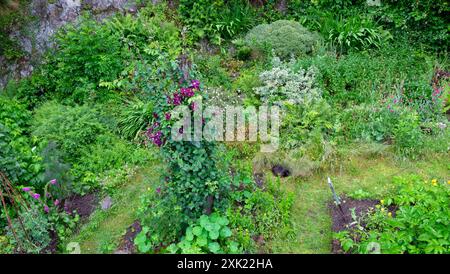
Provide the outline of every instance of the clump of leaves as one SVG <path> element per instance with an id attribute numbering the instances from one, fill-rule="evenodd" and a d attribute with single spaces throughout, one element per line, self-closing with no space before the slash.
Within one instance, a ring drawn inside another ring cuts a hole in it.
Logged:
<path id="1" fill-rule="evenodd" d="M 144 102 L 138 99 L 128 102 L 127 107 L 123 108 L 120 114 L 118 121 L 118 131 L 121 136 L 129 140 L 135 140 L 139 138 L 139 134 L 145 131 L 152 118 L 153 110 L 153 104 L 150 102 Z"/>
<path id="2" fill-rule="evenodd" d="M 185 254 L 198 253 L 212 253 L 216 254 L 225 253 L 239 253 L 240 251 L 239 244 L 231 240 L 232 232 L 228 226 L 229 222 L 227 218 L 217 213 L 213 213 L 209 216 L 203 215 L 193 224 L 187 228 L 184 236 L 179 243 L 170 245 L 167 250 L 172 253 L 181 253 Z"/>
<path id="3" fill-rule="evenodd" d="M 373 21 L 368 18 L 362 18 L 358 16 L 349 18 L 336 20 L 331 20 L 332 23 L 328 32 L 328 40 L 342 52 L 345 52 L 351 49 L 361 50 L 371 48 L 380 48 L 382 44 L 388 40 L 392 39 L 392 36 L 389 31 L 385 30 L 381 27 L 374 24 Z"/>

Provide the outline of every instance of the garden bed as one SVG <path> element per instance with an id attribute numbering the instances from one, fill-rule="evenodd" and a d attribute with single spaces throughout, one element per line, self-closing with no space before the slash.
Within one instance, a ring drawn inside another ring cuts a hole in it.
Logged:
<path id="1" fill-rule="evenodd" d="M 67 212 L 71 212 L 76 211 L 82 220 L 86 220 L 92 213 L 96 208 L 98 205 L 98 198 L 96 194 L 95 193 L 91 193 L 82 196 L 80 195 L 74 195 L 67 198 L 64 202 L 64 208 Z"/>
<path id="2" fill-rule="evenodd" d="M 131 254 L 136 253 L 136 248 L 134 242 L 134 240 L 137 235 L 142 229 L 140 222 L 137 219 L 131 226 L 127 228 L 127 230 L 118 247 L 116 251 L 115 250 L 115 254 Z"/>
<path id="3" fill-rule="evenodd" d="M 354 221 L 352 217 L 352 208 L 356 209 L 355 210 L 356 217 L 361 217 L 370 210 L 374 208 L 379 202 L 378 200 L 370 199 L 358 200 L 347 197 L 342 197 L 342 201 L 341 206 L 342 212 L 337 205 L 333 202 L 329 203 L 330 212 L 332 219 L 332 232 L 338 232 L 344 230 L 351 229 Z M 341 254 L 345 253 L 342 249 L 339 241 L 333 238 L 332 245 L 332 254 Z"/>

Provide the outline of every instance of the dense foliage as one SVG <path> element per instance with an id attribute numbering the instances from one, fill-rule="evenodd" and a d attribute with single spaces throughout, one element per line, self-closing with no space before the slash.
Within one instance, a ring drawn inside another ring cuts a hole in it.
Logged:
<path id="1" fill-rule="evenodd" d="M 395 190 L 393 194 L 381 200 L 376 209 L 362 220 L 354 220 L 358 222 L 364 221 L 364 225 L 354 230 L 341 232 L 336 237 L 340 240 L 344 250 L 359 253 L 371 253 L 370 244 L 379 243 L 381 253 L 397 254 L 401 253 L 416 254 L 447 254 L 450 250 L 450 233 L 448 229 L 450 224 L 449 207 L 450 189 L 447 182 L 439 182 L 435 179 L 431 180 L 424 180 L 416 176 L 402 178 L 400 177 L 394 179 Z"/>

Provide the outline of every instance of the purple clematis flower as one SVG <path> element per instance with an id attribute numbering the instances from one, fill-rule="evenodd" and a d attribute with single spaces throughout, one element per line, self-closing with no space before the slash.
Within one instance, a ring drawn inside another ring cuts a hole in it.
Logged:
<path id="1" fill-rule="evenodd" d="M 173 105 L 177 106 L 181 104 L 182 98 L 180 94 L 179 93 L 175 93 L 172 101 L 173 103 Z"/>
<path id="2" fill-rule="evenodd" d="M 199 89 L 200 84 L 199 80 L 195 79 L 191 81 L 191 87 L 194 89 Z"/>
<path id="3" fill-rule="evenodd" d="M 46 205 L 44 205 L 44 210 L 47 214 L 49 211 L 49 207 Z"/>
<path id="4" fill-rule="evenodd" d="M 27 192 L 28 192 L 32 189 L 29 187 L 24 187 L 23 186 L 22 191 Z"/>
<path id="5" fill-rule="evenodd" d="M 55 185 L 56 185 L 57 181 L 56 179 L 52 179 L 50 182 L 50 184 Z"/>
<path id="6" fill-rule="evenodd" d="M 40 198 L 40 194 L 36 193 L 32 194 L 32 197 L 35 199 L 39 199 Z"/>
<path id="7" fill-rule="evenodd" d="M 190 97 L 194 96 L 194 91 L 190 88 L 181 88 L 181 95 L 185 97 Z"/>

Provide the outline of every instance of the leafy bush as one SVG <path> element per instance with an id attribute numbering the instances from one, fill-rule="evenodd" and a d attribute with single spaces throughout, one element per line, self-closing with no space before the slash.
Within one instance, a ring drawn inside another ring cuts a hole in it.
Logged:
<path id="1" fill-rule="evenodd" d="M 420 42 L 425 44 L 438 51 L 447 49 L 449 48 L 448 29 L 448 19 L 446 15 L 449 10 L 449 2 L 444 0 L 434 1 L 419 1 L 413 2 L 406 0 L 385 0 L 382 5 L 378 7 L 374 7 L 372 12 L 379 18 L 380 23 L 384 24 L 386 27 L 391 28 L 399 35 L 407 36 L 408 40 L 414 43 Z"/>
<path id="2" fill-rule="evenodd" d="M 167 23 L 158 8 L 151 5 L 146 9 L 141 10 L 136 18 L 129 15 L 118 15 L 105 20 L 101 24 L 92 18 L 86 17 L 79 23 L 75 25 L 67 24 L 56 36 L 57 49 L 48 56 L 48 64 L 46 68 L 54 84 L 55 89 L 60 98 L 69 102 L 82 103 L 89 99 L 105 101 L 112 96 L 111 92 L 116 90 L 136 92 L 140 91 L 137 84 L 136 70 L 143 66 L 148 69 L 147 63 L 153 63 L 163 53 L 176 56 L 180 51 L 179 32 L 172 23 Z"/>
<path id="3" fill-rule="evenodd" d="M 180 0 L 179 3 L 178 9 L 182 22 L 190 27 L 191 36 L 196 40 L 203 38 L 208 38 L 215 44 L 220 45 L 223 39 L 229 39 L 242 32 L 247 30 L 252 26 L 256 16 L 254 9 L 252 9 L 247 1 L 231 0 L 232 1 L 216 0 L 212 1 L 202 0 Z"/>
<path id="4" fill-rule="evenodd" d="M 128 164 L 133 166 L 146 163 L 151 157 L 151 156 L 147 149 L 141 148 L 136 148 L 134 145 L 122 140 L 111 134 L 101 134 L 103 135 L 98 135 L 93 143 L 82 148 L 79 158 L 73 163 L 73 167 L 70 173 L 77 179 L 77 183 L 73 185 L 76 192 L 83 193 L 102 187 L 100 183 L 108 170 L 114 170 L 116 171 Z"/>
<path id="5" fill-rule="evenodd" d="M 332 55 L 326 54 L 319 56 L 307 58 L 298 61 L 297 65 L 305 69 L 313 65 L 318 68 L 319 72 L 317 79 L 323 91 L 324 97 L 333 102 L 339 103 L 344 108 L 353 104 L 370 103 L 377 103 L 383 100 L 392 105 L 394 100 L 402 100 L 403 104 L 413 107 L 419 114 L 422 120 L 435 119 L 440 106 L 433 101 L 433 90 L 430 84 L 433 73 L 433 63 L 430 56 L 398 44 L 387 46 L 376 52 L 352 52 L 337 59 Z"/>
<path id="6" fill-rule="evenodd" d="M 296 72 L 292 67 L 292 63 L 290 64 L 282 63 L 279 58 L 274 58 L 273 63 L 273 67 L 271 70 L 262 72 L 259 76 L 262 84 L 261 86 L 254 89 L 255 93 L 259 95 L 262 101 L 266 103 L 274 103 L 281 104 L 286 101 L 295 104 L 309 104 L 318 99 L 321 98 L 321 92 L 315 83 L 317 71 L 315 67 L 311 67 L 306 70 L 301 69 Z"/>
<path id="7" fill-rule="evenodd" d="M 422 131 L 420 127 L 420 122 L 419 117 L 417 113 L 411 112 L 405 112 L 398 121 L 393 130 L 393 134 L 395 142 L 396 147 L 400 153 L 408 155 L 414 157 L 414 154 L 418 154 L 416 149 L 422 147 L 423 140 L 423 136 Z"/>
<path id="8" fill-rule="evenodd" d="M 48 72 L 42 65 L 33 70 L 33 74 L 28 77 L 24 78 L 17 82 L 14 80 L 9 81 L 7 86 L 5 87 L 4 91 L 8 96 L 12 98 L 16 98 L 20 103 L 27 106 L 27 109 L 32 109 L 39 105 L 48 98 L 49 94 L 47 92 L 53 89 L 53 85 L 52 81 L 48 81 L 49 77 Z"/>
<path id="9" fill-rule="evenodd" d="M 134 241 L 139 251 L 145 253 L 151 252 L 155 248 L 162 246 L 167 246 L 176 241 L 181 237 L 183 228 L 185 227 L 188 221 L 181 207 L 179 206 L 175 195 L 166 195 L 163 199 L 160 194 L 161 188 L 155 190 L 149 188 L 150 193 L 145 193 L 140 200 L 142 205 L 139 211 L 142 227 L 142 231 L 137 235 Z"/>
<path id="10" fill-rule="evenodd" d="M 60 94 L 61 98 L 74 100 L 74 102 L 81 103 L 92 97 L 102 96 L 103 91 L 97 89 L 100 81 L 112 81 L 117 78 L 123 67 L 122 60 L 127 59 L 126 51 L 122 50 L 122 46 L 119 33 L 114 33 L 105 25 L 97 24 L 94 20 L 85 18 L 78 26 L 71 25 L 67 25 L 56 35 L 56 41 L 58 45 L 57 50 L 52 55 L 50 59 L 50 68 L 53 81 L 54 80 L 56 91 Z"/>
<path id="11" fill-rule="evenodd" d="M 328 103 L 324 100 L 317 100 L 316 102 L 308 104 L 286 104 L 286 110 L 282 122 L 281 128 L 284 133 L 281 137 L 281 145 L 287 149 L 292 149 L 307 143 L 308 139 L 316 132 L 320 134 L 326 134 L 333 135 L 336 129 L 336 114 Z"/>
<path id="12" fill-rule="evenodd" d="M 397 190 L 381 201 L 376 210 L 363 219 L 365 225 L 360 224 L 358 229 L 338 233 L 335 237 L 339 239 L 344 250 L 348 252 L 361 253 L 371 253 L 370 247 L 375 243 L 379 244 L 381 253 L 398 254 L 428 254 L 433 253 L 448 254 L 450 250 L 450 232 L 448 228 L 450 224 L 449 208 L 450 190 L 447 182 L 440 182 L 435 179 L 425 181 L 417 176 L 397 177 L 392 180 Z"/>
<path id="13" fill-rule="evenodd" d="M 37 186 L 42 182 L 40 175 L 42 171 L 41 159 L 34 148 L 30 147 L 31 141 L 26 132 L 31 118 L 30 112 L 25 109 L 25 107 L 14 100 L 0 96 L 0 166 L 2 171 L 5 172 L 9 179 L 16 183 L 31 183 Z"/>
<path id="14" fill-rule="evenodd" d="M 354 139 L 369 141 L 385 142 L 389 143 L 393 142 L 396 148 L 401 154 L 412 156 L 412 152 L 419 153 L 418 149 L 422 147 L 423 134 L 420 125 L 419 115 L 413 109 L 398 105 L 392 105 L 391 104 L 378 106 L 370 105 L 363 105 L 357 106 L 343 110 L 339 115 L 340 129 L 344 137 Z"/>
<path id="15" fill-rule="evenodd" d="M 229 226 L 233 229 L 233 236 L 245 251 L 251 251 L 254 247 L 253 239 L 261 237 L 266 241 L 278 236 L 286 236 L 292 229 L 290 219 L 293 202 L 293 198 L 292 193 L 289 193 L 281 188 L 279 179 L 275 179 L 272 177 L 267 177 L 261 187 L 257 187 L 251 176 L 252 171 L 241 169 L 233 181 L 234 190 L 230 195 L 230 202 L 237 203 L 239 207 L 229 207 L 226 211 L 226 215 L 230 222 Z"/>
<path id="16" fill-rule="evenodd" d="M 32 131 L 33 135 L 39 138 L 44 142 L 55 141 L 64 153 L 67 160 L 74 161 L 80 156 L 83 148 L 95 142 L 98 135 L 106 132 L 105 126 L 99 122 L 99 116 L 96 110 L 87 105 L 74 107 L 66 106 L 53 102 L 48 102 L 36 110 L 35 117 L 32 126 Z"/>
<path id="17" fill-rule="evenodd" d="M 284 59 L 289 58 L 292 56 L 297 57 L 302 57 L 312 53 L 320 40 L 320 37 L 315 33 L 310 32 L 299 23 L 294 21 L 280 20 L 269 24 L 262 24 L 255 27 L 249 31 L 245 37 L 245 43 L 255 50 L 268 53 L 268 51 L 273 50 L 274 55 Z"/>

